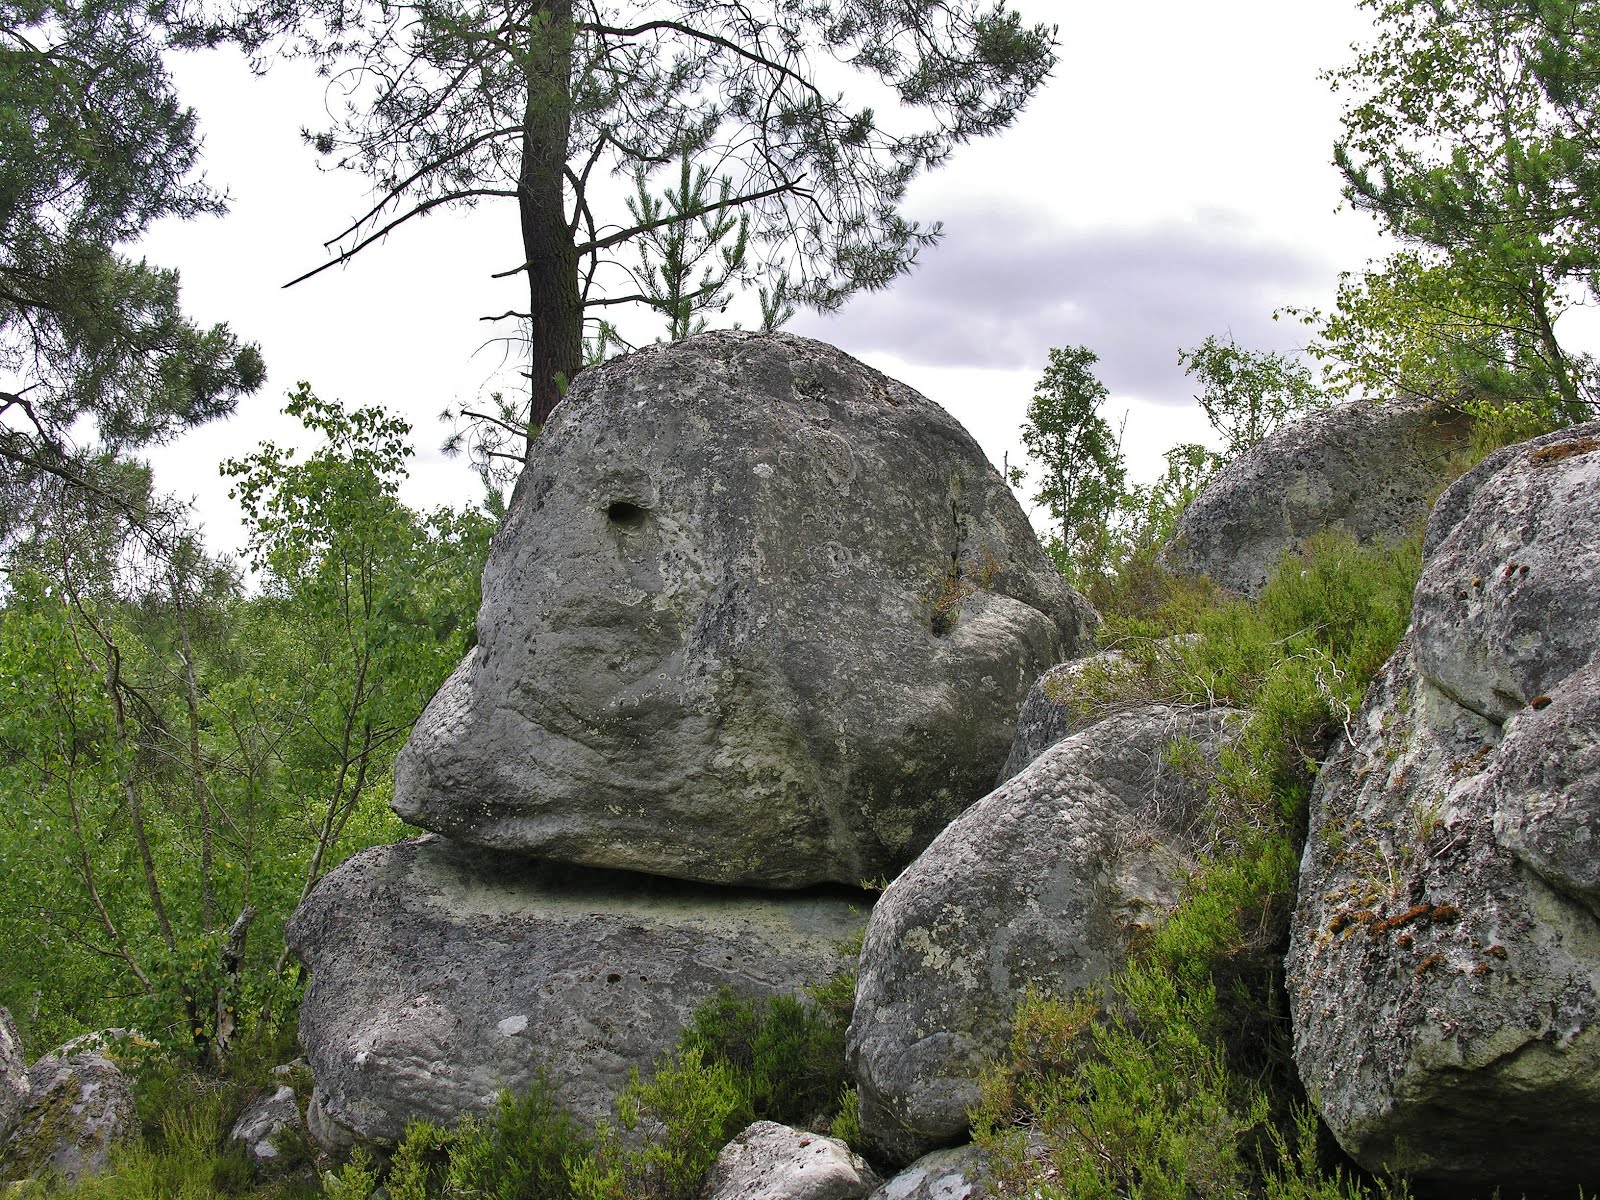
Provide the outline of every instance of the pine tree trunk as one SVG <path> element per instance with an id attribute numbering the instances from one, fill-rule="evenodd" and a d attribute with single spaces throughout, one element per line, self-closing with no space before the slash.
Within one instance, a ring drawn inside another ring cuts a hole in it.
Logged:
<path id="1" fill-rule="evenodd" d="M 523 72 L 528 80 L 518 197 L 530 306 L 530 426 L 535 430 L 547 421 L 582 362 L 582 306 L 578 285 L 578 263 L 564 198 L 564 169 L 569 156 L 573 51 L 572 0 L 539 0 L 539 11 L 549 19 L 535 23 Z"/>

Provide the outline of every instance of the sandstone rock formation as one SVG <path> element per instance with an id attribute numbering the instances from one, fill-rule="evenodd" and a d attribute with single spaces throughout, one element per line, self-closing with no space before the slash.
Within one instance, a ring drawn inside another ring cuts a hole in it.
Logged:
<path id="1" fill-rule="evenodd" d="M 488 1110 L 500 1089 L 525 1089 L 543 1073 L 560 1101 L 586 1123 L 610 1114 L 631 1068 L 644 1069 L 674 1046 L 693 1009 L 725 986 L 745 994 L 794 993 L 848 966 L 839 945 L 859 931 L 866 917 L 855 909 L 857 893 L 766 894 L 543 863 L 431 836 L 358 854 L 322 882 L 292 919 L 287 938 L 312 974 L 301 1008 L 300 1036 L 317 1084 L 308 1123 L 322 1145 L 350 1140 L 395 1143 L 414 1116 L 449 1124 L 464 1112 Z"/>
<path id="2" fill-rule="evenodd" d="M 9 1013 L 4 1007 L 0 1007 L 0 1145 L 4 1144 L 6 1138 L 21 1117 L 29 1095 L 26 1063 L 15 1025 Z"/>
<path id="3" fill-rule="evenodd" d="M 1554 434 L 1496 454 L 1446 492 L 1431 520 L 1411 634 L 1371 688 L 1356 727 L 1358 739 L 1323 770 L 1315 790 L 1288 967 L 1298 1070 L 1336 1137 L 1361 1165 L 1485 1187 L 1500 1181 L 1518 1190 L 1565 1187 L 1600 1177 L 1600 1148 L 1592 1129 L 1600 1103 L 1600 875 L 1595 854 L 1600 803 L 1600 429 L 1596 424 Z"/>
<path id="4" fill-rule="evenodd" d="M 57 1052 L 40 1058 L 28 1072 L 29 1100 L 16 1126 L 0 1148 L 0 1179 L 23 1180 L 49 1175 L 68 1181 L 104 1170 L 117 1143 L 138 1136 L 137 1116 L 128 1080 L 110 1060 L 94 1050 L 66 1055 Z"/>
<path id="5" fill-rule="evenodd" d="M 539 857 L 728 884 L 797 887 L 828 881 L 851 884 L 900 870 L 959 812 L 989 789 L 1008 752 L 1018 707 L 1041 671 L 1090 645 L 1095 615 L 1053 570 L 1010 491 L 970 437 L 940 407 L 828 346 L 794 336 L 716 333 L 649 349 L 583 373 L 536 444 L 487 563 L 477 645 L 430 704 L 397 763 L 395 809 L 407 820 L 459 840 Z"/>
<path id="6" fill-rule="evenodd" d="M 724 1147 L 703 1186 L 700 1200 L 861 1200 L 880 1183 L 869 1165 L 839 1140 L 761 1120 L 748 1127 Z"/>
<path id="7" fill-rule="evenodd" d="M 1319 412 L 1278 430 L 1223 469 L 1183 513 L 1161 559 L 1175 573 L 1207 575 L 1222 586 L 1249 596 L 1258 593 L 1285 552 L 1298 548 L 1306 537 L 1326 529 L 1340 529 L 1362 542 L 1395 541 L 1407 534 L 1427 513 L 1432 500 L 1448 481 L 1452 460 L 1470 441 L 1469 419 L 1447 405 L 1413 400 L 1393 400 L 1380 404 L 1354 402 Z"/>
<path id="8" fill-rule="evenodd" d="M 1169 760 L 1172 744 L 1183 739 L 1196 763 L 1211 760 L 1238 729 L 1241 713 L 1154 705 L 1115 714 L 1051 747 L 1027 769 L 963 814 L 886 890 L 872 914 L 862 954 L 847 1051 L 859 1084 L 861 1131 L 873 1149 L 895 1164 L 963 1139 L 982 1068 L 1005 1049 L 1016 1004 L 1030 985 L 1058 994 L 1099 981 L 1123 963 L 1130 938 L 1171 909 L 1198 853 L 1211 842 L 1205 778 Z"/>

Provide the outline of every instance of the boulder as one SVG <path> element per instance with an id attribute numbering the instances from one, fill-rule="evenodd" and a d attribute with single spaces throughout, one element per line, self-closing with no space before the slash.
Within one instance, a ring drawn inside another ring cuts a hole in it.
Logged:
<path id="1" fill-rule="evenodd" d="M 293 1088 L 280 1084 L 271 1091 L 256 1097 L 242 1112 L 230 1131 L 229 1140 L 240 1145 L 256 1166 L 269 1167 L 280 1158 L 281 1152 L 275 1142 L 281 1136 L 304 1128 L 299 1107 Z"/>
<path id="2" fill-rule="evenodd" d="M 731 332 L 653 347 L 583 372 L 536 443 L 486 564 L 477 645 L 430 703 L 397 762 L 394 807 L 407 821 L 477 845 L 570 862 L 735 885 L 793 888 L 829 881 L 853 885 L 900 870 L 960 811 L 987 791 L 1007 755 L 1018 708 L 1040 672 L 1091 644 L 1095 614 L 1052 568 L 1009 489 L 966 432 L 936 404 L 828 346 L 798 337 Z"/>
<path id="3" fill-rule="evenodd" d="M 1593 602 L 1600 584 L 1599 426 L 1544 437 L 1493 456 L 1445 495 L 1433 517 L 1409 636 L 1372 686 L 1353 728 L 1357 737 L 1324 768 L 1315 787 L 1288 964 L 1297 1067 L 1335 1137 L 1363 1167 L 1444 1181 L 1455 1188 L 1565 1189 L 1600 1178 L 1600 1144 L 1592 1134 L 1600 1109 L 1600 877 L 1595 851 L 1600 828 L 1600 610 Z"/>
<path id="4" fill-rule="evenodd" d="M 38 1060 L 28 1072 L 28 1101 L 15 1128 L 0 1148 L 0 1179 L 23 1180 L 47 1176 L 69 1181 L 104 1170 L 116 1145 L 138 1137 L 137 1115 L 129 1082 L 117 1066 L 99 1052 L 87 1051 L 66 1055 L 53 1053 Z"/>
<path id="5" fill-rule="evenodd" d="M 353 1141 L 395 1144 L 413 1117 L 449 1124 L 464 1112 L 487 1112 L 502 1089 L 522 1090 L 544 1076 L 560 1101 L 585 1123 L 610 1113 L 632 1067 L 646 1070 L 675 1044 L 693 1009 L 726 986 L 744 994 L 796 993 L 850 965 L 840 946 L 862 929 L 861 893 L 834 888 L 820 894 L 758 893 L 530 860 L 428 837 L 358 853 L 323 880 L 290 920 L 287 939 L 312 975 L 300 1010 L 300 1035 L 316 1084 L 307 1124 L 324 1146 Z"/>
<path id="6" fill-rule="evenodd" d="M 1123 963 L 1129 941 L 1165 917 L 1177 901 L 1187 875 L 1214 841 L 1205 767 L 1239 730 L 1241 713 L 1150 705 L 1113 715 L 1051 747 L 1024 771 L 961 815 L 883 895 L 872 913 L 860 959 L 857 996 L 846 1048 L 859 1085 L 861 1130 L 871 1150 L 899 1164 L 966 1136 L 968 1110 L 978 1099 L 980 1073 L 1008 1044 L 1015 1007 L 1029 986 L 1055 995 L 1098 982 Z M 1169 754 L 1179 741 L 1186 747 L 1181 762 Z"/>
<path id="7" fill-rule="evenodd" d="M 26 1064 L 15 1025 L 9 1013 L 4 1007 L 0 1007 L 0 1145 L 3 1145 L 7 1136 L 19 1121 L 26 1105 L 29 1093 Z"/>
<path id="8" fill-rule="evenodd" d="M 1412 531 L 1450 479 L 1458 454 L 1470 444 L 1471 422 L 1461 411 L 1442 403 L 1398 398 L 1379 404 L 1359 401 L 1323 410 L 1279 429 L 1219 471 L 1183 513 L 1160 559 L 1168 569 L 1181 574 L 1206 575 L 1222 586 L 1251 597 L 1259 592 L 1285 553 L 1300 548 L 1306 538 L 1325 529 L 1340 529 L 1363 543 L 1397 541 Z"/>
<path id="9" fill-rule="evenodd" d="M 933 1152 L 916 1160 L 870 1194 L 866 1200 L 982 1200 L 991 1195 L 991 1176 L 985 1155 L 975 1146 L 967 1145 Z"/>
<path id="10" fill-rule="evenodd" d="M 870 1166 L 842 1141 L 767 1121 L 758 1121 L 747 1128 L 722 1149 L 700 1193 L 700 1200 L 861 1200 L 880 1183 Z"/>

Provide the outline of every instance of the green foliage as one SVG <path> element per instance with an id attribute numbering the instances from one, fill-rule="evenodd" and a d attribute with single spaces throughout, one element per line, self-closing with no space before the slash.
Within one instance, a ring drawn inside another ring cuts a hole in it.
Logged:
<path id="1" fill-rule="evenodd" d="M 1592 410 L 1596 377 L 1593 360 L 1567 351 L 1557 338 L 1556 323 L 1566 307 L 1599 296 L 1600 232 L 1593 125 L 1600 100 L 1600 20 L 1589 5 L 1566 0 L 1535 4 L 1508 4 L 1490 0 L 1364 0 L 1375 18 L 1376 34 L 1351 65 L 1329 76 L 1351 99 L 1335 154 L 1352 205 L 1370 213 L 1410 250 L 1341 300 L 1341 320 L 1377 330 L 1397 307 L 1402 321 L 1430 323 L 1446 329 L 1441 348 L 1401 346 L 1392 373 L 1436 388 L 1439 381 L 1415 370 L 1417 358 L 1433 356 L 1463 377 L 1444 381 L 1446 397 L 1472 388 L 1539 402 L 1564 421 L 1584 420 Z M 1334 347 L 1353 340 L 1337 331 L 1329 341 Z"/>
<path id="2" fill-rule="evenodd" d="M 1051 349 L 1048 365 L 1034 391 L 1020 435 L 1041 476 L 1034 500 L 1047 509 L 1054 529 L 1045 544 L 1069 581 L 1104 571 L 1111 553 L 1111 520 L 1124 496 L 1126 473 L 1118 434 L 1099 412 L 1109 392 L 1091 370 L 1098 357 L 1084 346 Z"/>
<path id="3" fill-rule="evenodd" d="M 1223 438 L 1222 461 L 1228 461 L 1257 444 L 1282 424 L 1328 403 L 1323 394 L 1317 389 L 1307 368 L 1298 360 L 1273 352 L 1253 352 L 1240 348 L 1230 337 L 1224 341 L 1212 335 L 1192 350 L 1179 350 L 1179 363 L 1203 388 L 1196 398 L 1211 425 Z"/>
<path id="4" fill-rule="evenodd" d="M 179 106 L 163 61 L 163 51 L 202 32 L 181 27 L 180 5 L 161 2 L 122 4 L 91 0 L 7 0 L 0 4 L 0 416 L 0 543 L 27 527 L 32 506 L 51 481 L 70 483 L 82 501 L 127 512 L 138 507 L 139 495 L 125 492 L 119 455 L 230 411 L 237 396 L 257 390 L 265 373 L 256 347 L 241 345 L 225 326 L 197 327 L 180 311 L 178 275 L 119 253 L 161 218 L 188 218 L 222 211 L 222 199 L 192 175 L 200 150 L 193 112 Z"/>

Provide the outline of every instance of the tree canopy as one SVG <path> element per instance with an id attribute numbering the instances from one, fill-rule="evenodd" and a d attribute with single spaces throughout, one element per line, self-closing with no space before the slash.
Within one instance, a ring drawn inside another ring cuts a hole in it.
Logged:
<path id="1" fill-rule="evenodd" d="M 109 500 L 119 496 L 110 456 L 228 412 L 238 396 L 259 387 L 264 373 L 260 355 L 221 325 L 201 328 L 181 312 L 177 273 L 128 257 L 122 250 L 158 219 L 221 212 L 223 200 L 193 174 L 200 148 L 193 113 L 179 105 L 162 61 L 163 48 L 209 37 L 192 19 L 161 2 L 131 5 L 114 0 L 0 0 L 0 466 L 0 539 L 19 526 L 43 476 L 53 476 Z"/>
<path id="2" fill-rule="evenodd" d="M 1600 296 L 1600 14 L 1580 0 L 1364 0 L 1376 19 L 1376 39 L 1331 80 L 1352 97 L 1335 155 L 1346 182 L 1345 196 L 1407 245 L 1408 253 L 1392 260 L 1384 278 L 1350 284 L 1341 300 L 1364 302 L 1366 318 L 1406 320 L 1441 332 L 1458 373 L 1456 391 L 1485 391 L 1525 402 L 1534 395 L 1553 397 L 1552 411 L 1563 420 L 1582 419 L 1592 411 L 1597 381 L 1595 363 L 1564 348 L 1557 332 L 1558 318 L 1571 305 Z M 1417 313 L 1425 308 L 1437 316 L 1419 323 Z M 1336 348 L 1345 337 L 1336 330 L 1329 343 Z"/>
<path id="3" fill-rule="evenodd" d="M 1027 26 L 1003 4 L 974 0 L 264 0 L 251 12 L 252 37 L 317 60 L 339 102 L 331 128 L 307 134 L 319 150 L 375 181 L 375 201 L 332 242 L 339 263 L 435 208 L 514 199 L 519 233 L 503 274 L 523 276 L 528 303 L 491 319 L 515 320 L 527 340 L 530 400 L 521 434 L 538 429 L 584 361 L 584 323 L 617 306 L 651 301 L 651 284 L 639 278 L 627 249 L 671 224 L 736 212 L 749 241 L 743 279 L 794 302 L 828 310 L 856 290 L 887 286 L 940 234 L 903 216 L 899 207 L 911 179 L 944 161 L 956 145 L 1009 125 L 1055 64 L 1053 27 Z M 626 203 L 626 183 L 687 162 L 710 174 L 691 205 L 658 211 Z"/>

